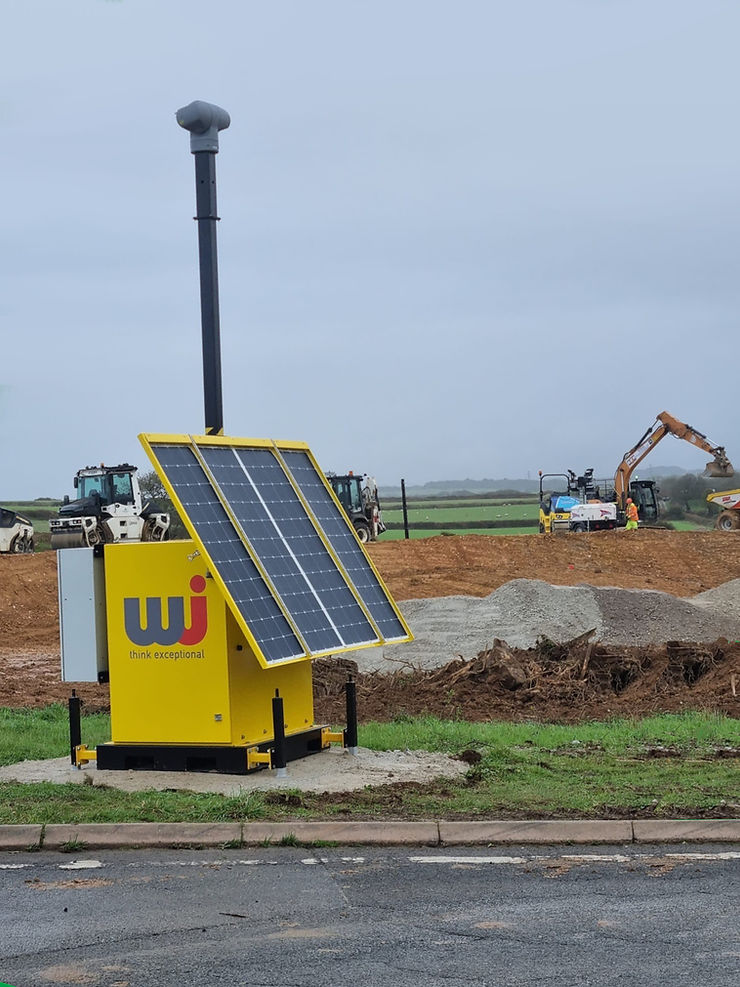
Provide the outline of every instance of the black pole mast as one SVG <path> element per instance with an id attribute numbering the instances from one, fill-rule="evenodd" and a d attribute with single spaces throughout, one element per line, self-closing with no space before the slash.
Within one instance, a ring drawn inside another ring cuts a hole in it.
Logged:
<path id="1" fill-rule="evenodd" d="M 215 105 L 201 101 L 195 101 L 175 112 L 178 125 L 189 131 L 191 151 L 195 158 L 196 198 L 196 219 L 198 226 L 203 365 L 205 434 L 223 434 L 223 414 L 216 225 L 218 221 L 217 210 L 215 157 L 219 148 L 218 132 L 229 127 L 230 117 L 227 111 Z"/>

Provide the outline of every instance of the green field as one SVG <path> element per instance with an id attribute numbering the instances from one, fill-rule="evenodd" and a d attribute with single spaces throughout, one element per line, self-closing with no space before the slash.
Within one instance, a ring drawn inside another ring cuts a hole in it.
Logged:
<path id="1" fill-rule="evenodd" d="M 536 523 L 531 526 L 525 526 L 513 528 L 505 527 L 491 529 L 481 528 L 462 528 L 452 527 L 448 530 L 409 529 L 409 539 L 418 539 L 443 536 L 475 535 L 494 536 L 530 535 L 538 533 L 538 527 Z M 379 541 L 402 540 L 406 537 L 403 529 L 394 529 L 387 531 L 380 536 Z"/>
<path id="2" fill-rule="evenodd" d="M 33 501 L 3 502 L 0 506 L 17 513 L 28 519 L 32 524 L 36 533 L 49 534 L 49 518 L 57 514 L 61 502 L 56 500 L 35 500 Z"/>
<path id="3" fill-rule="evenodd" d="M 461 508 L 482 507 L 487 508 L 492 506 L 515 505 L 527 505 L 536 509 L 538 504 L 538 497 L 530 495 L 514 498 L 491 497 L 482 498 L 478 495 L 468 497 L 462 497 L 442 499 L 424 499 L 409 498 L 407 502 L 413 505 L 414 509 L 425 510 L 443 508 Z M 383 511 L 389 510 L 402 510 L 402 504 L 399 498 L 385 498 L 382 502 Z"/>
<path id="4" fill-rule="evenodd" d="M 461 524 L 472 521 L 498 521 L 530 519 L 536 524 L 539 512 L 539 503 L 517 504 L 499 503 L 433 507 L 410 504 L 408 511 L 409 524 L 426 521 Z M 383 518 L 386 523 L 403 523 L 403 513 L 401 509 L 391 509 L 383 508 Z"/>
<path id="5" fill-rule="evenodd" d="M 424 538 L 447 534 L 517 535 L 538 533 L 539 504 L 536 498 L 524 495 L 520 498 L 482 497 L 478 495 L 469 497 L 430 499 L 408 501 L 409 538 Z M 404 538 L 403 526 L 403 512 L 399 501 L 394 500 L 383 505 L 383 519 L 386 524 L 400 526 L 383 534 L 380 540 L 399 540 Z M 531 523 L 522 525 L 523 520 Z"/>

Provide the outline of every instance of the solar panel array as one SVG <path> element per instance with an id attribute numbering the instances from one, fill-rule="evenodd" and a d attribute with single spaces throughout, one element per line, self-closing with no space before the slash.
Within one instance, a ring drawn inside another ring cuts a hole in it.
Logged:
<path id="1" fill-rule="evenodd" d="M 291 447 L 215 443 L 206 437 L 178 442 L 143 436 L 158 471 L 182 508 L 183 519 L 208 563 L 219 576 L 229 604 L 238 622 L 251 634 L 266 665 L 377 644 L 409 640 L 409 631 L 357 540 L 344 512 L 338 507 L 308 452 Z"/>

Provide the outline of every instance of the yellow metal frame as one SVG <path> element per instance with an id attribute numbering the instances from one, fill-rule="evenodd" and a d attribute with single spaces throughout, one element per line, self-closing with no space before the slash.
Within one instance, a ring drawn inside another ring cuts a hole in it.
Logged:
<path id="1" fill-rule="evenodd" d="M 341 517 L 345 519 L 349 530 L 362 550 L 370 567 L 382 588 L 397 618 L 406 632 L 407 637 L 393 643 L 399 643 L 406 640 L 413 641 L 413 635 L 397 605 L 369 554 L 360 540 L 356 530 L 350 521 L 336 494 L 310 449 L 305 443 L 284 443 L 276 441 L 272 443 L 278 453 L 283 449 L 290 451 L 304 451 L 307 455 L 314 468 L 340 513 Z M 307 511 L 323 541 L 325 541 L 324 535 L 302 493 L 290 480 Z M 326 544 L 329 552 L 352 588 L 352 582 L 346 574 L 344 568 L 330 544 Z M 358 601 L 365 611 L 364 602 L 360 599 Z M 368 614 L 371 623 L 374 628 L 376 624 Z M 282 457 L 278 457 L 285 470 L 286 464 L 282 462 Z M 380 634 L 381 643 L 387 643 Z"/>
<path id="2" fill-rule="evenodd" d="M 250 771 L 262 765 L 266 765 L 270 770 L 272 767 L 272 757 L 270 751 L 264 752 L 260 752 L 258 748 L 247 748 L 247 769 Z"/>
<path id="3" fill-rule="evenodd" d="M 327 748 L 331 743 L 344 744 L 344 731 L 333 731 L 328 727 L 323 728 L 321 733 L 322 741 L 322 748 Z"/>
<path id="4" fill-rule="evenodd" d="M 75 766 L 81 766 L 93 761 L 97 761 L 97 752 L 88 748 L 86 744 L 81 744 L 74 747 L 75 755 Z"/>
<path id="5" fill-rule="evenodd" d="M 393 639 L 394 643 L 413 639 L 413 635 L 375 566 L 363 546 L 335 494 L 306 443 L 299 441 L 238 438 L 221 435 L 202 435 L 142 433 L 138 438 L 192 538 L 195 542 L 237 623 L 259 663 L 265 669 L 273 668 L 324 656 L 346 653 L 387 643 L 358 593 L 300 490 L 294 481 L 281 455 L 281 451 L 298 451 L 305 452 L 365 556 L 406 634 L 405 638 Z M 333 648 L 319 652 L 310 652 L 263 566 L 212 477 L 199 452 L 198 446 L 220 446 L 265 449 L 274 453 L 286 476 L 332 559 L 344 576 L 353 595 L 377 635 L 377 640 L 364 644 Z M 229 517 L 251 559 L 273 595 L 304 653 L 278 662 L 266 660 L 251 630 L 234 602 L 226 584 L 212 560 L 152 448 L 156 444 L 184 445 L 190 448 L 211 481 L 219 501 Z"/>

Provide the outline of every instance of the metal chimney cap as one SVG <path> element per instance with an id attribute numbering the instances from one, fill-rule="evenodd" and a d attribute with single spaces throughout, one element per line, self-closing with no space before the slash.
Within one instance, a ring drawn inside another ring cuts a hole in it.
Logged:
<path id="1" fill-rule="evenodd" d="M 229 113 L 224 109 L 216 105 L 200 100 L 196 100 L 176 111 L 176 118 L 179 125 L 190 132 L 190 142 L 191 152 L 195 153 L 204 151 L 218 153 L 219 147 L 218 132 L 229 127 L 231 121 Z"/>

